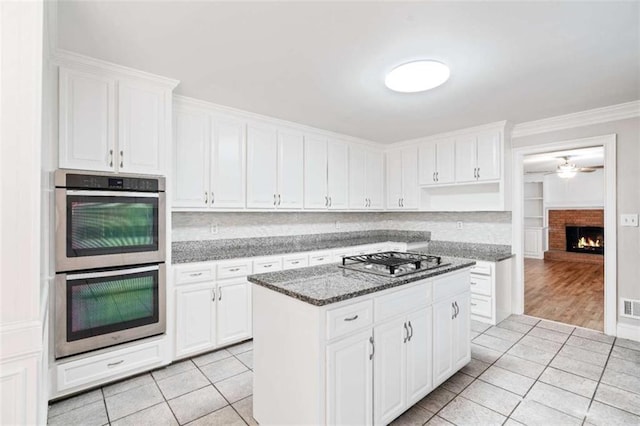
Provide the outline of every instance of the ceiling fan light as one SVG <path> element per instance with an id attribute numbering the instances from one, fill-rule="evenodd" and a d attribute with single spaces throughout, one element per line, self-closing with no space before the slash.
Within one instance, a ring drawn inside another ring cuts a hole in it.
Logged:
<path id="1" fill-rule="evenodd" d="M 577 173 L 577 169 L 575 165 L 576 164 L 574 164 L 565 163 L 558 166 L 557 169 L 558 176 L 562 178 L 566 178 L 566 179 L 575 177 Z"/>

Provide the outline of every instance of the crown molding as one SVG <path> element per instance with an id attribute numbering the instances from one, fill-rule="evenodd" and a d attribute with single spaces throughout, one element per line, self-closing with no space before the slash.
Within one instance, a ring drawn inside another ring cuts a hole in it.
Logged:
<path id="1" fill-rule="evenodd" d="M 202 100 L 181 95 L 173 95 L 174 109 L 190 108 L 198 110 L 204 109 L 213 114 L 230 115 L 251 121 L 256 121 L 261 123 L 283 127 L 306 134 L 310 134 L 331 139 L 339 139 L 343 141 L 367 146 L 382 150 L 386 148 L 386 145 L 367 140 L 322 129 L 302 124 L 264 115 Z"/>
<path id="2" fill-rule="evenodd" d="M 459 136 L 487 131 L 504 130 L 505 137 L 508 137 L 511 124 L 507 121 L 498 121 L 477 126 L 451 131 L 417 138 L 393 143 L 384 146 L 387 150 L 391 150 L 406 147 L 413 146 L 425 142 L 442 139 L 451 138 Z"/>
<path id="3" fill-rule="evenodd" d="M 640 100 L 608 106 L 564 115 L 533 121 L 516 124 L 513 129 L 511 137 L 516 138 L 566 129 L 591 125 L 638 117 L 640 117 Z"/>
<path id="4" fill-rule="evenodd" d="M 87 69 L 96 72 L 106 72 L 111 74 L 133 78 L 140 79 L 157 84 L 166 86 L 173 90 L 181 81 L 120 65 L 106 61 L 94 58 L 70 51 L 58 48 L 52 54 L 50 59 L 55 65 Z"/>

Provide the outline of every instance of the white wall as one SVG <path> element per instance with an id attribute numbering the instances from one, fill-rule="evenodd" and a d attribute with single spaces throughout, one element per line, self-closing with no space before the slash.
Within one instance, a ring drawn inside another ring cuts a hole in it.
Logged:
<path id="1" fill-rule="evenodd" d="M 384 213 L 348 213 L 310 212 L 292 213 L 270 212 L 260 213 L 172 213 L 172 241 L 207 240 L 326 233 L 384 229 L 426 231 L 432 231 L 432 240 L 440 240 L 500 244 L 511 244 L 511 212 L 467 212 L 445 213 L 414 213 L 410 212 Z M 211 234 L 211 225 L 218 225 L 218 234 Z M 457 229 L 457 221 L 463 221 L 463 229 Z"/>
<path id="2" fill-rule="evenodd" d="M 543 181 L 543 194 L 545 207 L 548 208 L 558 207 L 563 208 L 579 208 L 600 207 L 604 207 L 604 172 L 601 168 L 591 173 L 578 173 L 572 178 L 562 178 L 555 174 L 545 175 Z"/>
<path id="3" fill-rule="evenodd" d="M 640 213 L 640 136 L 640 117 L 622 120 L 551 132 L 512 139 L 512 146 L 518 147 L 598 136 L 615 133 L 617 137 L 617 203 L 618 215 L 626 213 Z M 617 237 L 617 262 L 618 298 L 622 297 L 636 299 L 640 299 L 640 264 L 638 260 L 640 253 L 640 227 L 621 227 L 618 220 Z M 619 317 L 619 321 L 624 324 L 632 324 L 640 327 L 640 321 Z"/>

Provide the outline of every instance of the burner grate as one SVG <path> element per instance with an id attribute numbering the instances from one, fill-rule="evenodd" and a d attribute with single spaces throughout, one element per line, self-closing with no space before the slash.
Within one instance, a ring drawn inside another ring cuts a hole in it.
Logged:
<path id="1" fill-rule="evenodd" d="M 411 272 L 418 272 L 425 269 L 441 266 L 441 258 L 437 256 L 427 255 L 416 253 L 400 252 L 391 251 L 385 252 L 342 257 L 342 266 L 346 268 L 359 264 L 368 265 L 379 265 L 384 267 L 388 270 L 388 274 L 393 276 L 404 267 L 408 265 L 414 266 Z M 423 262 L 430 264 L 430 268 L 423 267 Z"/>

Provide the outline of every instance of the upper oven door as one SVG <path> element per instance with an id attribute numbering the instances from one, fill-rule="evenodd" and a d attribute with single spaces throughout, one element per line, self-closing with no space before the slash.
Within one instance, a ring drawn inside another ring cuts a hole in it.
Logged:
<path id="1" fill-rule="evenodd" d="M 157 262 L 163 262 L 165 255 L 164 245 L 165 237 L 165 196 L 163 192 L 154 193 L 114 191 L 71 190 L 56 188 L 56 268 L 58 272 Z"/>

